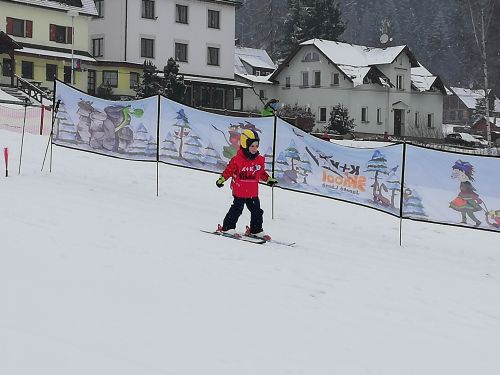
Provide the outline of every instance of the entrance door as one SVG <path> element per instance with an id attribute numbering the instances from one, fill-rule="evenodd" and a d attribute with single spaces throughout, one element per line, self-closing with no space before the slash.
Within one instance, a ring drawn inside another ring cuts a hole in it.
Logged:
<path id="1" fill-rule="evenodd" d="M 64 66 L 64 82 L 67 83 L 71 84 L 71 67 L 69 66 Z"/>
<path id="2" fill-rule="evenodd" d="M 394 135 L 397 136 L 401 136 L 402 120 L 402 110 L 398 109 L 394 109 Z"/>
<path id="3" fill-rule="evenodd" d="M 96 71 L 94 70 L 88 70 L 88 88 L 87 90 L 90 95 L 96 95 Z"/>

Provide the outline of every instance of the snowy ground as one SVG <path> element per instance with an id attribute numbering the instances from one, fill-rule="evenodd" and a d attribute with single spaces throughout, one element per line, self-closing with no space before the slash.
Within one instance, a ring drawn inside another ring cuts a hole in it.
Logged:
<path id="1" fill-rule="evenodd" d="M 5 375 L 182 375 L 186 374 L 249 375 L 403 375 L 411 374 L 496 375 L 500 373 L 500 240 L 498 233 L 403 221 L 403 247 L 399 246 L 399 219 L 376 211 L 336 201 L 274 189 L 275 219 L 271 219 L 271 188 L 261 187 L 266 230 L 277 239 L 298 241 L 298 247 L 250 244 L 200 233 L 199 228 L 212 229 L 221 221 L 231 201 L 229 188 L 215 188 L 216 175 L 164 165 L 160 165 L 160 196 L 156 197 L 156 164 L 130 162 L 54 147 L 53 172 L 39 172 L 48 138 L 26 134 L 21 176 L 17 175 L 21 134 L 0 130 L 0 147 L 10 147 L 10 178 L 0 178 L 0 374 Z M 246 212 L 239 222 L 243 228 L 249 218 Z"/>

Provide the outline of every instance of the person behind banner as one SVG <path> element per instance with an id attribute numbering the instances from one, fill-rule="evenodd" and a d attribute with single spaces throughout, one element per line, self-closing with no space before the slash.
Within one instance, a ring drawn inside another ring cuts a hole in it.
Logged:
<path id="1" fill-rule="evenodd" d="M 279 100 L 275 99 L 270 99 L 265 105 L 261 112 L 261 116 L 264 117 L 268 117 L 273 116 L 275 115 L 275 111 L 279 108 L 278 107 Z"/>
<path id="2" fill-rule="evenodd" d="M 227 179 L 232 178 L 231 185 L 233 197 L 233 202 L 223 221 L 222 227 L 219 225 L 218 231 L 232 234 L 236 234 L 235 228 L 238 220 L 243 211 L 245 204 L 251 214 L 250 225 L 248 233 L 255 236 L 270 239 L 270 237 L 263 232 L 263 211 L 260 206 L 260 201 L 258 195 L 258 187 L 259 181 L 265 181 L 267 185 L 272 187 L 277 184 L 277 180 L 268 175 L 265 169 L 265 158 L 259 154 L 258 148 L 260 140 L 256 130 L 246 129 L 242 131 L 240 138 L 240 147 L 236 154 L 229 162 L 227 166 L 216 182 L 216 186 L 221 188 Z"/>

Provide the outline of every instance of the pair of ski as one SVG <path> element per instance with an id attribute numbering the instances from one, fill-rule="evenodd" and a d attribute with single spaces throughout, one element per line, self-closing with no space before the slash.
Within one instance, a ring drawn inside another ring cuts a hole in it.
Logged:
<path id="1" fill-rule="evenodd" d="M 215 231 L 211 231 L 201 230 L 202 232 L 220 236 L 233 239 L 252 243 L 257 244 L 264 244 L 268 242 L 285 246 L 293 247 L 296 243 L 291 241 L 290 243 L 286 242 L 277 241 L 270 238 L 264 238 L 250 234 L 246 233 L 234 233 L 234 234 L 222 232 L 217 230 Z"/>

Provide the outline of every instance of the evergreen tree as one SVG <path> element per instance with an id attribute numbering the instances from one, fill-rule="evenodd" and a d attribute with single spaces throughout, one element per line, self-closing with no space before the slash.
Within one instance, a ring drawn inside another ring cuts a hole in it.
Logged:
<path id="1" fill-rule="evenodd" d="M 337 132 L 340 134 L 346 134 L 354 129 L 355 125 L 354 123 L 354 119 L 349 118 L 348 108 L 339 103 L 339 104 L 333 107 L 330 113 L 330 116 L 328 124 L 325 130 Z"/>
<path id="2" fill-rule="evenodd" d="M 334 0 L 288 0 L 288 6 L 286 20 L 284 23 L 279 55 L 285 57 L 302 41 L 315 38 L 330 40 L 338 40 L 345 30 L 347 25 L 341 20 L 341 13 L 338 2 Z"/>
<path id="3" fill-rule="evenodd" d="M 476 105 L 473 111 L 473 115 L 472 116 L 474 124 L 475 122 L 483 117 L 486 117 L 486 99 L 483 97 L 476 99 Z"/>
<path id="4" fill-rule="evenodd" d="M 149 60 L 145 60 L 143 64 L 143 72 L 141 78 L 140 83 L 136 91 L 136 96 L 139 98 L 143 98 L 155 95 L 162 93 L 162 87 L 161 80 L 158 74 L 156 66 Z"/>
<path id="5" fill-rule="evenodd" d="M 179 66 L 173 58 L 169 58 L 167 64 L 163 69 L 164 75 L 163 82 L 163 94 L 168 98 L 178 102 L 183 102 L 185 97 L 186 88 L 183 76 L 179 75 Z"/>
<path id="6" fill-rule="evenodd" d="M 341 20 L 341 13 L 338 2 L 333 0 L 310 0 L 305 2 L 309 8 L 305 25 L 305 32 L 307 39 L 315 38 L 329 40 L 338 40 L 345 30 L 347 25 Z"/>

